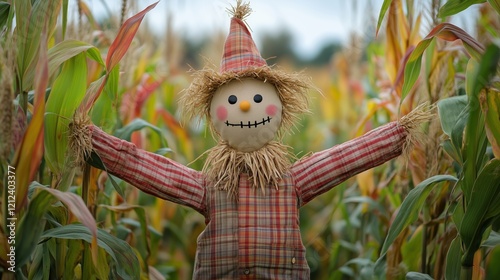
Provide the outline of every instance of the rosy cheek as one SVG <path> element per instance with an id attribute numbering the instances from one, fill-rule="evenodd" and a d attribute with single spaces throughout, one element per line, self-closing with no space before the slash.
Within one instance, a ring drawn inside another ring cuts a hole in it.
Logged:
<path id="1" fill-rule="evenodd" d="M 227 109 L 223 106 L 219 106 L 216 110 L 216 114 L 219 121 L 223 121 L 227 120 L 227 116 L 228 114 Z"/>
<path id="2" fill-rule="evenodd" d="M 266 108 L 266 113 L 270 116 L 275 116 L 278 110 L 277 106 L 275 105 L 268 105 Z"/>

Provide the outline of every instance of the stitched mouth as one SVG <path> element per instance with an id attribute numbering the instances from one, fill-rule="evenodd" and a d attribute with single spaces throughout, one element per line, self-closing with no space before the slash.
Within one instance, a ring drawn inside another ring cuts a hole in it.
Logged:
<path id="1" fill-rule="evenodd" d="M 245 122 L 241 121 L 240 123 L 230 123 L 227 121 L 224 123 L 228 126 L 237 127 L 245 128 L 244 127 L 252 128 L 250 127 L 255 127 L 255 128 L 260 125 L 265 125 L 265 124 L 270 122 L 272 118 L 271 118 L 268 116 L 267 118 L 263 118 L 262 121 L 258 122 L 257 121 L 251 122 L 252 121 Z"/>

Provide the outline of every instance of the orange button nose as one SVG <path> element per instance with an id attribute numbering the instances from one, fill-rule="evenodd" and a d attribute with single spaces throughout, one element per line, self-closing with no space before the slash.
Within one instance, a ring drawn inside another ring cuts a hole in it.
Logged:
<path id="1" fill-rule="evenodd" d="M 241 110 L 244 112 L 245 112 L 249 111 L 251 104 L 250 106 L 250 102 L 246 101 L 244 101 L 240 102 L 240 106 L 239 104 Z"/>

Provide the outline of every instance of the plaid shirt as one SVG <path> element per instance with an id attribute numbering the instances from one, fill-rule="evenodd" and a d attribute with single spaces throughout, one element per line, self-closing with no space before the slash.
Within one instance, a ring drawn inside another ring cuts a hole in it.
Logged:
<path id="1" fill-rule="evenodd" d="M 310 275 L 305 255 L 305 248 L 301 240 L 299 225 L 299 208 L 316 197 L 356 174 L 385 162 L 401 154 L 403 144 L 407 134 L 406 130 L 395 121 L 369 132 L 363 136 L 314 154 L 296 162 L 282 180 L 278 190 L 269 188 L 265 195 L 258 189 L 251 188 L 247 174 L 241 174 L 239 182 L 239 201 L 229 198 L 226 193 L 211 187 L 203 174 L 173 161 L 165 157 L 138 149 L 130 143 L 106 134 L 95 126 L 91 126 L 93 148 L 98 153 L 109 172 L 121 178 L 149 194 L 190 207 L 206 217 L 206 229 L 198 236 L 196 258 L 193 279 L 309 279 Z"/>

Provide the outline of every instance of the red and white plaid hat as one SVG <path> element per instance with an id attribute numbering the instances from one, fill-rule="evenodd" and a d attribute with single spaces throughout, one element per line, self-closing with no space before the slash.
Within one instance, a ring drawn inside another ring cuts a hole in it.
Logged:
<path id="1" fill-rule="evenodd" d="M 240 72 L 251 68 L 255 68 L 268 65 L 266 62 L 261 56 L 256 46 L 246 25 L 242 20 L 243 16 L 236 13 L 231 19 L 230 32 L 225 42 L 223 57 L 221 63 L 221 72 Z"/>

